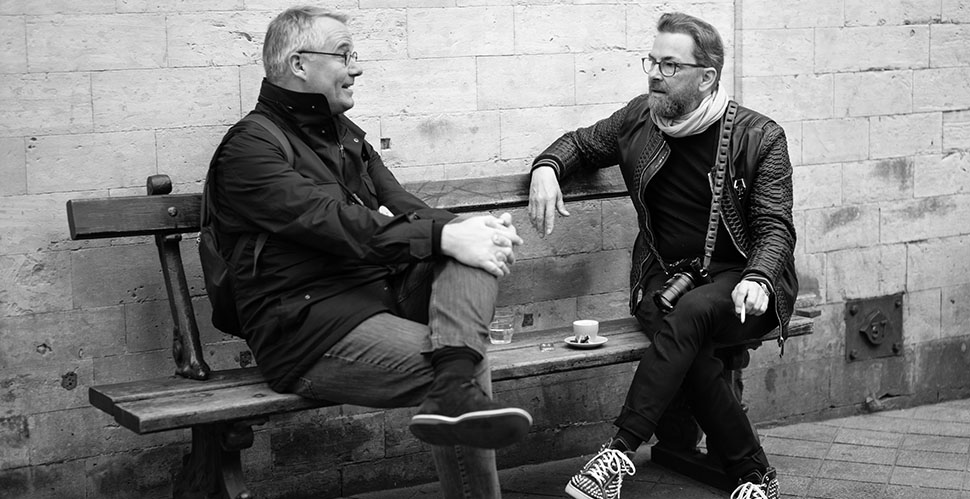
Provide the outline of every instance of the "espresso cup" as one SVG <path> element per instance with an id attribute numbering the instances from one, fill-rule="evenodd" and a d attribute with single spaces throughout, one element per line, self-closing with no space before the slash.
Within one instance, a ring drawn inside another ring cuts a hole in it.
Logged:
<path id="1" fill-rule="evenodd" d="M 577 320 L 573 322 L 573 329 L 575 337 L 575 341 L 579 342 L 582 341 L 583 337 L 588 337 L 590 342 L 596 342 L 598 334 L 599 322 L 595 320 L 587 319 L 582 320 Z"/>

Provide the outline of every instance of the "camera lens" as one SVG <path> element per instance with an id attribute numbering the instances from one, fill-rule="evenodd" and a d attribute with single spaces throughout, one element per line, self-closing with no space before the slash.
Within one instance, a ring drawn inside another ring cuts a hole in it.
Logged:
<path id="1" fill-rule="evenodd" d="M 695 284 L 691 274 L 684 272 L 678 272 L 673 275 L 664 285 L 661 289 L 656 292 L 653 297 L 655 303 L 660 310 L 667 313 L 673 310 L 675 304 L 681 296 L 692 289 Z"/>

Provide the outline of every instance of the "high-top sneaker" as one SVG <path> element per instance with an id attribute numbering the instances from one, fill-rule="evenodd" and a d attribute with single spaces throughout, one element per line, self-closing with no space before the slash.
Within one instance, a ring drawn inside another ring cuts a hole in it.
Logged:
<path id="1" fill-rule="evenodd" d="M 624 452 L 611 448 L 607 445 L 583 467 L 581 471 L 572 477 L 565 489 L 570 496 L 577 499 L 620 499 L 620 491 L 624 474 L 632 476 L 636 471 L 634 464 Z"/>
<path id="2" fill-rule="evenodd" d="M 739 480 L 739 485 L 731 495 L 731 499 L 779 499 L 780 495 L 778 482 L 775 469 L 769 466 L 763 474 L 757 471 L 753 471 Z"/>

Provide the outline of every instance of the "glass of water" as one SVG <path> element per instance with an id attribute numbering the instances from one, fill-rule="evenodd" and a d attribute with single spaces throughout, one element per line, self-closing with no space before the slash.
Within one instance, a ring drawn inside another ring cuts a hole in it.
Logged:
<path id="1" fill-rule="evenodd" d="M 511 343 L 514 332 L 514 315 L 512 312 L 496 311 L 489 325 L 489 339 L 492 344 L 506 344 Z"/>

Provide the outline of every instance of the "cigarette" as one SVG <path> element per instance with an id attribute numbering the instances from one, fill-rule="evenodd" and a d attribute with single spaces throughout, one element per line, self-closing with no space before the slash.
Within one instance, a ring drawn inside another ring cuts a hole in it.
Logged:
<path id="1" fill-rule="evenodd" d="M 740 322 L 743 324 L 745 321 L 745 312 L 746 306 L 742 306 L 742 308 L 740 314 Z"/>

